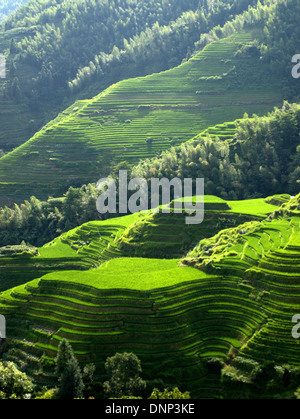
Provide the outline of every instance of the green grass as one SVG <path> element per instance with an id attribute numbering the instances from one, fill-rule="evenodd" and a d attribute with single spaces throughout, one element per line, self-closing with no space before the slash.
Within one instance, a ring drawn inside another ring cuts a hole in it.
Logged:
<path id="1" fill-rule="evenodd" d="M 134 351 L 142 359 L 144 375 L 164 378 L 164 373 L 172 380 L 172 376 L 183 368 L 187 374 L 180 379 L 185 387 L 192 390 L 195 372 L 201 376 L 201 365 L 200 358 L 205 359 L 215 353 L 224 358 L 231 348 L 240 348 L 243 341 L 253 334 L 254 329 L 265 319 L 257 303 L 247 302 L 247 293 L 239 288 L 234 281 L 226 281 L 214 275 L 209 275 L 192 268 L 178 267 L 178 260 L 129 259 L 121 258 L 104 263 L 100 268 L 78 274 L 78 272 L 53 273 L 0 294 L 0 307 L 7 317 L 9 333 L 14 336 L 15 348 L 10 357 L 16 356 L 20 350 L 25 356 L 25 362 L 29 361 L 31 350 L 37 355 L 44 353 L 48 356 L 53 357 L 62 338 L 69 340 L 81 362 L 95 361 L 98 368 L 102 368 L 106 356 L 118 351 Z M 34 328 L 21 329 L 24 322 L 34 324 Z M 36 362 L 31 362 L 31 368 L 36 369 L 37 356 Z M 163 371 L 158 367 L 167 361 Z"/>
<path id="2" fill-rule="evenodd" d="M 242 222 L 255 218 L 262 219 L 265 215 L 260 211 L 264 210 L 276 209 L 275 205 L 263 205 L 262 200 L 249 201 L 246 206 L 241 202 L 228 203 L 220 198 L 212 196 L 205 196 L 205 218 L 201 224 L 192 226 L 186 225 L 186 214 L 131 214 L 127 216 L 100 221 L 92 221 L 65 233 L 51 242 L 38 249 L 38 256 L 27 258 L 0 258 L 1 280 L 0 291 L 16 286 L 51 272 L 61 271 L 63 275 L 66 270 L 85 270 L 96 267 L 109 260 L 124 256 L 169 259 L 181 258 L 202 238 L 211 237 L 221 229 L 235 226 Z M 234 212 L 229 208 L 236 205 Z"/>
<path id="3" fill-rule="evenodd" d="M 79 270 L 86 270 L 97 266 L 106 261 L 116 257 L 122 256 L 122 254 L 115 244 L 115 240 L 122 234 L 129 225 L 135 222 L 140 218 L 140 214 L 131 214 L 131 215 L 116 219 L 101 221 L 90 222 L 63 234 L 51 242 L 38 249 L 38 256 L 24 259 L 23 257 L 15 258 L 1 257 L 0 262 L 1 276 L 0 291 L 25 283 L 33 279 L 54 271 Z"/>
<path id="4" fill-rule="evenodd" d="M 45 258 L 51 259 L 52 258 L 63 257 L 70 258 L 74 257 L 78 257 L 78 256 L 77 252 L 68 245 L 64 243 L 62 243 L 60 239 L 57 239 L 52 242 L 45 245 L 39 249 L 39 251 L 40 257 Z"/>
<path id="5" fill-rule="evenodd" d="M 43 280 L 52 281 L 50 280 L 60 281 L 75 282 L 79 284 L 88 285 L 100 289 L 119 289 L 145 291 L 160 288 L 168 287 L 182 283 L 200 279 L 206 275 L 191 268 L 182 268 L 178 267 L 179 260 L 160 260 L 141 258 L 120 258 L 118 259 L 109 261 L 102 264 L 99 268 L 79 273 L 74 271 L 62 272 L 54 272 L 43 277 Z"/>
<path id="6" fill-rule="evenodd" d="M 252 200 L 232 201 L 227 201 L 228 204 L 231 208 L 230 212 L 235 213 L 251 215 L 257 216 L 266 217 L 268 213 L 270 213 L 274 211 L 274 205 L 266 203 L 264 199 L 250 199 Z"/>
<path id="7" fill-rule="evenodd" d="M 40 360 L 45 357 L 51 361 L 57 355 L 57 347 L 63 338 L 69 339 L 82 366 L 94 361 L 100 375 L 104 372 L 103 368 L 106 357 L 120 351 L 137 353 L 142 362 L 145 379 L 156 377 L 181 386 L 190 391 L 194 397 L 201 397 L 207 376 L 203 368 L 204 361 L 216 355 L 224 360 L 235 353 L 260 362 L 266 359 L 273 359 L 278 363 L 299 364 L 298 344 L 291 336 L 291 318 L 300 308 L 300 293 L 299 278 L 300 270 L 299 241 L 300 225 L 299 196 L 288 201 L 280 208 L 267 204 L 262 200 L 236 203 L 236 207 L 217 197 L 208 196 L 205 201 L 213 207 L 207 212 L 208 224 L 202 226 L 203 230 L 185 230 L 184 215 L 170 214 L 131 215 L 110 220 L 90 222 L 70 231 L 39 250 L 40 256 L 27 260 L 28 267 L 37 262 L 78 261 L 77 269 L 53 265 L 50 272 L 46 272 L 23 284 L 14 286 L 0 293 L 0 310 L 7 318 L 7 334 L 13 341 L 13 350 L 9 350 L 5 356 L 21 365 L 27 365 L 27 372 L 33 375 L 41 368 Z M 156 247 L 161 250 L 164 246 L 169 256 L 169 246 L 175 243 L 180 247 L 185 233 L 189 239 L 189 249 L 193 247 L 191 237 L 204 236 L 205 229 L 207 235 L 185 259 L 152 258 L 147 254 Z M 146 253 L 145 257 L 129 257 L 119 244 L 125 238 L 129 244 L 131 239 Z M 24 262 L 17 258 L 4 258 L 2 264 L 8 269 L 10 263 L 19 263 L 24 272 Z M 225 215 L 237 223 L 233 228 L 222 229 Z M 267 219 L 264 212 L 271 208 L 275 211 Z M 86 270 L 82 269 L 81 263 L 87 263 Z M 239 224 L 246 217 L 247 223 Z M 214 229 L 219 233 L 213 236 Z"/>

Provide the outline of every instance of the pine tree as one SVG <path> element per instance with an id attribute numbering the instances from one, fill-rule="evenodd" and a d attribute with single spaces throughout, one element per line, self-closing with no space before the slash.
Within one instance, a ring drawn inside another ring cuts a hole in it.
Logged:
<path id="1" fill-rule="evenodd" d="M 55 359 L 56 368 L 55 369 L 55 373 L 58 379 L 59 384 L 58 387 L 58 393 L 57 395 L 59 399 L 70 399 L 79 398 L 83 397 L 84 386 L 81 371 L 77 360 L 73 352 L 73 350 L 69 342 L 65 339 L 63 339 L 60 344 L 58 348 L 58 353 Z"/>
<path id="2" fill-rule="evenodd" d="M 67 361 L 67 363 L 64 367 L 64 369 L 59 381 L 60 382 L 59 386 L 58 397 L 59 399 L 70 400 L 83 397 L 84 384 L 82 379 L 81 372 L 78 362 L 75 358 L 72 358 Z"/>
<path id="3" fill-rule="evenodd" d="M 58 348 L 58 353 L 56 358 L 55 359 L 55 366 L 56 364 L 55 373 L 58 378 L 60 378 L 61 377 L 63 373 L 68 362 L 69 361 L 74 360 L 75 358 L 72 347 L 71 346 L 69 342 L 65 339 L 63 339 L 60 344 Z"/>

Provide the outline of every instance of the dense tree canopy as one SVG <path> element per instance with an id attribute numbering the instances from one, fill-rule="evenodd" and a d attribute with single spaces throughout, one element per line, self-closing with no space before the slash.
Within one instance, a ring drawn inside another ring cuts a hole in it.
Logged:
<path id="1" fill-rule="evenodd" d="M 117 353 L 115 356 L 107 358 L 105 365 L 106 370 L 109 377 L 109 380 L 104 383 L 104 390 L 107 396 L 117 398 L 124 396 L 139 396 L 142 391 L 146 389 L 146 382 L 140 378 L 140 374 L 142 373 L 141 362 L 135 354 L 131 353 Z"/>
<path id="2" fill-rule="evenodd" d="M 174 67 L 211 41 L 238 31 L 259 26 L 262 30 L 257 32 L 258 38 L 257 52 L 272 65 L 271 69 L 285 75 L 287 100 L 295 101 L 299 95 L 299 82 L 291 77 L 292 64 L 291 59 L 297 52 L 298 27 L 297 14 L 292 12 L 298 8 L 297 0 L 224 0 L 220 1 L 200 0 L 190 0 L 183 2 L 179 0 L 154 0 L 143 2 L 136 0 L 117 0 L 113 2 L 106 0 L 54 1 L 30 0 L 25 6 L 20 8 L 2 23 L 4 39 L 10 39 L 7 54 L 7 77 L 0 87 L 0 95 L 4 94 L 5 100 L 22 105 L 26 105 L 32 116 L 28 120 L 27 130 L 33 135 L 34 129 L 29 121 L 33 121 L 36 130 L 56 116 L 58 112 L 72 104 L 76 99 L 89 98 L 122 79 L 150 74 Z"/>
<path id="3" fill-rule="evenodd" d="M 219 196 L 225 199 L 243 199 L 268 196 L 277 193 L 288 192 L 293 195 L 299 190 L 300 172 L 300 144 L 299 140 L 300 122 L 300 110 L 298 105 L 291 105 L 286 102 L 283 107 L 264 117 L 245 118 L 238 123 L 233 143 L 208 137 L 201 137 L 165 152 L 159 157 L 141 162 L 132 170 L 132 177 L 140 177 L 148 179 L 152 177 L 183 178 L 205 178 L 205 193 Z"/>
<path id="4" fill-rule="evenodd" d="M 32 382 L 25 373 L 21 372 L 13 362 L 0 362 L 0 399 L 23 399 L 30 398 L 31 393 L 34 387 Z"/>
<path id="5" fill-rule="evenodd" d="M 42 245 L 62 233 L 91 220 L 97 219 L 99 216 L 96 209 L 96 202 L 98 195 L 95 185 L 85 185 L 80 188 L 70 188 L 64 197 L 59 199 L 50 199 L 45 202 L 40 201 L 34 197 L 20 205 L 15 205 L 13 209 L 7 208 L 0 209 L 0 246 L 20 244 L 23 240 L 28 243 L 38 246 Z"/>
<path id="6" fill-rule="evenodd" d="M 257 0 L 229 0 L 223 1 L 183 0 L 150 0 L 146 2 L 135 0 L 67 0 L 58 2 L 54 0 L 30 0 L 26 6 L 7 18 L 3 24 L 4 31 L 23 27 L 26 35 L 16 41 L 13 38 L 10 50 L 9 63 L 14 68 L 6 86 L 6 94 L 14 99 L 27 100 L 32 107 L 36 102 L 51 98 L 57 102 L 61 101 L 71 89 L 80 90 L 90 82 L 101 81 L 109 74 L 111 82 L 124 78 L 169 68 L 179 63 L 193 48 L 200 35 L 217 25 L 223 25 L 227 19 L 242 11 L 250 5 L 256 4 Z M 30 73 L 26 71 L 26 80 L 23 71 L 24 65 L 29 66 L 32 75 L 28 77 Z"/>
<path id="7" fill-rule="evenodd" d="M 257 7 L 251 7 L 243 13 L 237 16 L 231 21 L 228 20 L 223 26 L 217 25 L 207 33 L 201 35 L 200 39 L 196 44 L 196 49 L 200 49 L 208 43 L 227 36 L 235 32 L 241 31 L 243 28 L 260 26 L 263 30 L 263 34 L 258 40 L 261 58 L 270 64 L 270 70 L 282 76 L 285 83 L 285 100 L 291 100 L 298 101 L 300 96 L 300 83 L 291 76 L 292 64 L 292 58 L 295 54 L 299 54 L 298 41 L 300 37 L 300 31 L 298 22 L 298 18 L 300 11 L 300 3 L 296 0 L 263 0 L 257 2 Z"/>
<path id="8" fill-rule="evenodd" d="M 291 71 L 292 65 L 291 60 L 294 55 L 300 53 L 299 47 L 300 31 L 299 21 L 300 9 L 300 3 L 296 0 L 288 0 L 284 1 L 279 1 L 273 14 L 271 14 L 265 26 L 265 34 L 266 38 L 265 45 L 263 49 L 265 59 L 271 63 L 273 71 L 281 75 L 287 81 L 286 86 L 286 100 L 296 96 L 298 100 L 300 96 L 300 85 L 299 81 L 292 78 Z"/>

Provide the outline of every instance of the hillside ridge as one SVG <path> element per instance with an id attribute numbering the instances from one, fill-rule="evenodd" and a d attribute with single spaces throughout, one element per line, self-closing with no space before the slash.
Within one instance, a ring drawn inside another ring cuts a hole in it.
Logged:
<path id="1" fill-rule="evenodd" d="M 203 130 L 218 123 L 243 117 L 244 113 L 265 113 L 281 103 L 280 80 L 275 77 L 272 84 L 268 75 L 262 69 L 263 64 L 247 56 L 235 57 L 234 53 L 243 45 L 253 41 L 252 33 L 235 34 L 210 44 L 201 52 L 187 62 L 174 69 L 141 78 L 131 79 L 119 82 L 89 101 L 80 102 L 74 105 L 44 128 L 25 144 L 0 159 L 0 177 L 1 205 L 21 202 L 32 195 L 44 199 L 51 195 L 63 194 L 69 186 L 78 186 L 86 183 L 95 182 L 102 176 L 107 175 L 118 162 L 125 160 L 132 164 L 143 158 L 151 157 L 170 147 L 188 140 Z M 243 80 L 253 76 L 253 66 L 263 75 L 257 81 L 255 88 L 250 91 Z M 16 165 L 20 168 L 17 172 L 13 169 Z M 249 61 L 252 66 L 251 73 L 249 69 Z M 218 94 L 212 95 L 212 90 Z"/>

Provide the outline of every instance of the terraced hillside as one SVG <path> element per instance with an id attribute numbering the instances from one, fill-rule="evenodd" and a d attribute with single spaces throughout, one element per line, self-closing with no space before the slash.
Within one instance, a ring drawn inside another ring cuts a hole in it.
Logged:
<path id="1" fill-rule="evenodd" d="M 182 384 L 194 390 L 201 382 L 201 358 L 219 356 L 224 358 L 231 350 L 240 348 L 242 342 L 246 342 L 263 322 L 265 318 L 257 302 L 248 300 L 246 291 L 238 287 L 235 281 L 225 281 L 192 268 L 178 268 L 178 260 L 129 259 L 125 258 L 107 262 L 97 269 L 84 272 L 80 275 L 73 273 L 53 273 L 1 294 L 1 312 L 7 316 L 10 336 L 16 338 L 11 340 L 12 350 L 8 357 L 26 365 L 33 371 L 38 371 L 40 367 L 40 357 L 44 354 L 43 360 L 45 365 L 48 358 L 55 356 L 58 344 L 62 338 L 66 338 L 71 342 L 78 357 L 82 362 L 93 361 L 101 374 L 105 357 L 113 354 L 117 351 L 134 351 L 142 360 L 146 377 L 156 377 L 172 381 L 175 373 Z M 222 323 L 218 324 L 221 315 L 223 319 Z M 199 376 L 199 381 L 194 379 Z"/>
<path id="2" fill-rule="evenodd" d="M 241 288 L 248 291 L 249 300 L 257 302 L 266 316 L 266 322 L 241 348 L 240 353 L 250 358 L 257 360 L 271 359 L 278 363 L 295 365 L 299 365 L 299 342 L 292 337 L 292 317 L 300 311 L 299 283 L 300 279 L 300 249 L 299 245 L 300 229 L 300 194 L 285 204 L 265 221 L 247 223 L 236 228 L 222 231 L 218 235 L 203 241 L 183 260 L 184 264 L 196 267 L 202 271 L 221 276 L 225 279 L 234 278 Z"/>
<path id="3" fill-rule="evenodd" d="M 90 223 L 63 235 L 39 250 L 41 257 L 55 257 L 64 253 L 90 264 L 87 270 L 62 270 L 53 268 L 51 272 L 24 284 L 8 289 L 0 294 L 0 312 L 6 316 L 10 349 L 4 356 L 17 362 L 37 378 L 51 381 L 51 365 L 61 339 L 66 338 L 70 341 L 81 363 L 95 362 L 99 376 L 103 373 L 104 359 L 117 351 L 133 351 L 141 358 L 145 378 L 161 378 L 167 383 L 179 382 L 197 398 L 218 394 L 215 381 L 208 385 L 208 373 L 204 362 L 216 356 L 224 360 L 239 353 L 250 358 L 261 360 L 271 356 L 278 362 L 299 363 L 297 341 L 291 337 L 291 314 L 297 313 L 300 303 L 297 291 L 299 257 L 300 201 L 300 195 L 266 217 L 270 210 L 278 208 L 259 200 L 231 203 L 213 197 L 208 198 L 209 216 L 215 213 L 222 219 L 227 211 L 239 218 L 240 214 L 255 217 L 255 221 L 250 221 L 232 229 L 223 230 L 212 238 L 213 228 L 205 237 L 186 259 L 157 259 L 125 257 L 115 245 L 121 237 L 149 216 L 135 214 L 124 218 Z M 149 224 L 149 235 L 155 247 L 154 235 Z M 287 349 L 283 354 L 280 344 L 285 345 Z M 163 215 L 172 218 L 175 214 Z M 266 267 L 266 261 L 273 266 Z M 288 257 L 289 263 L 282 262 Z"/>
<path id="4" fill-rule="evenodd" d="M 38 249 L 36 256 L 32 257 L 17 254 L 13 257 L 0 257 L 0 291 L 22 284 L 51 272 L 60 270 L 64 271 L 73 269 L 81 271 L 96 267 L 106 261 L 119 256 L 123 255 L 114 242 L 125 230 L 128 226 L 139 218 L 139 214 L 134 214 L 119 219 L 115 219 L 104 221 L 87 223 L 78 228 L 71 230 L 49 243 Z"/>
<path id="5" fill-rule="evenodd" d="M 36 249 L 38 254 L 32 257 L 18 253 L 13 257 L 4 256 L 0 256 L 0 291 L 14 287 L 54 271 L 79 270 L 86 270 L 94 268 L 111 259 L 122 256 L 161 257 L 170 259 L 183 256 L 202 238 L 210 237 L 222 228 L 238 225 L 242 222 L 266 217 L 266 213 L 273 211 L 277 207 L 266 203 L 261 199 L 244 202 L 244 201 L 227 202 L 217 197 L 205 196 L 205 207 L 206 215 L 203 223 L 191 227 L 185 223 L 186 214 L 172 214 L 150 213 L 145 215 L 141 214 L 134 214 L 104 221 L 95 221 L 89 222 L 64 234 L 40 248 Z"/>
<path id="6" fill-rule="evenodd" d="M 205 196 L 204 203 L 205 216 L 203 222 L 195 225 L 190 225 L 186 224 L 186 218 L 188 215 L 184 213 L 180 214 L 175 213 L 173 202 L 170 204 L 171 211 L 170 215 L 160 213 L 152 213 L 141 218 L 127 228 L 122 235 L 117 238 L 117 246 L 127 255 L 138 257 L 179 258 L 186 254 L 199 240 L 212 236 L 221 230 L 225 228 L 236 226 L 246 221 L 256 220 L 260 220 L 266 217 L 268 213 L 273 212 L 276 207 L 265 202 L 264 199 L 258 199 L 243 201 L 224 201 L 223 199 L 211 196 Z"/>
<path id="7" fill-rule="evenodd" d="M 264 114 L 282 103 L 281 83 L 259 59 L 246 54 L 236 54 L 242 46 L 249 45 L 259 34 L 253 31 L 248 33 L 239 33 L 212 43 L 190 60 L 176 68 L 159 74 L 124 81 L 112 86 L 93 99 L 77 102 L 36 134 L 31 140 L 7 155 L 0 159 L 0 205 L 18 203 L 33 195 L 42 199 L 65 192 L 69 185 L 79 185 L 89 182 L 95 182 L 101 177 L 108 174 L 117 162 L 126 160 L 132 164 L 142 158 L 151 157 L 163 150 L 190 139 L 200 132 L 216 124 L 243 117 L 244 113 Z"/>

